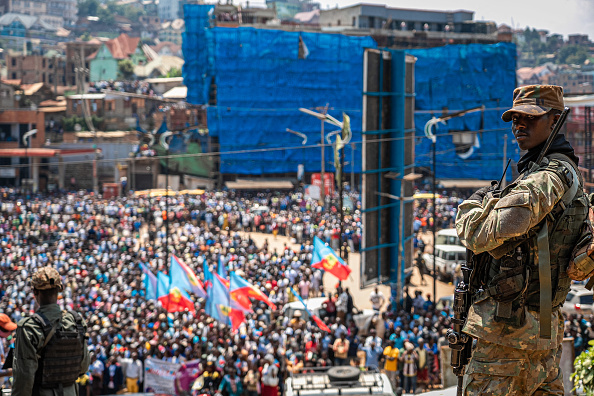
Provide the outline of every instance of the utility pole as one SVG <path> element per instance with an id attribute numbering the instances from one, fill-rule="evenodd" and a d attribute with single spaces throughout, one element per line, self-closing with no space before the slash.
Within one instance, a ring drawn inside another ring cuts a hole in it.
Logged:
<path id="1" fill-rule="evenodd" d="M 503 145 L 503 160 L 502 158 L 503 164 L 503 171 L 501 172 L 505 172 L 507 161 L 507 141 L 508 135 L 504 133 L 503 140 L 504 140 Z M 501 184 L 500 189 L 501 189 L 505 188 L 506 184 L 506 178 L 504 177 Z"/>
<path id="2" fill-rule="evenodd" d="M 350 163 L 351 169 L 351 175 L 350 184 L 351 192 L 354 192 L 355 190 L 355 185 L 354 160 L 354 154 L 356 146 L 355 143 L 351 143 L 351 149 L 352 147 L 351 154 L 351 165 Z"/>
<path id="3" fill-rule="evenodd" d="M 325 148 L 324 143 L 325 139 L 324 127 L 325 120 L 321 119 L 321 168 L 320 177 L 321 181 L 320 194 L 320 198 L 322 203 L 324 210 L 326 206 L 325 201 Z M 329 107 L 329 102 L 323 107 L 316 107 L 317 112 L 318 110 L 321 114 L 326 115 L 328 111 Z"/>
<path id="4" fill-rule="evenodd" d="M 77 93 L 82 94 L 81 104 L 83 116 L 88 127 L 93 134 L 94 138 L 94 142 L 93 146 L 95 153 L 93 161 L 93 190 L 95 194 L 98 194 L 98 170 L 97 170 L 99 155 L 97 148 L 97 132 L 94 126 L 90 112 L 90 109 L 88 101 L 85 97 L 85 78 L 89 73 L 89 69 L 85 67 L 84 58 L 77 54 L 76 57 L 76 66 L 75 71 L 77 87 Z"/>

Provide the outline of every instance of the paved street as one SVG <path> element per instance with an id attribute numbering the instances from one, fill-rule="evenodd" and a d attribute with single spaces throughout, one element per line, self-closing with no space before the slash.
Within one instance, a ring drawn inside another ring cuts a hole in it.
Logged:
<path id="1" fill-rule="evenodd" d="M 360 253 L 351 253 L 349 257 L 348 263 L 352 270 L 351 277 L 343 282 L 343 286 L 349 288 L 355 302 L 355 306 L 360 309 L 371 309 L 371 304 L 368 297 L 374 286 L 367 287 L 363 289 L 360 288 Z M 298 248 L 299 245 L 290 243 L 290 238 L 279 236 L 275 239 L 272 234 L 254 233 L 249 233 L 258 246 L 261 246 L 267 238 L 270 247 L 273 249 L 282 250 L 286 244 L 292 248 Z M 433 278 L 426 275 L 427 285 L 421 286 L 420 278 L 416 267 L 415 266 L 410 289 L 410 293 L 413 298 L 415 290 L 421 290 L 424 297 L 428 293 L 433 294 Z M 453 294 L 454 290 L 454 286 L 437 280 L 436 290 L 437 298 Z M 326 290 L 335 289 L 338 281 L 333 275 L 326 273 L 324 277 L 324 285 Z M 380 290 L 388 299 L 390 295 L 390 287 L 385 285 L 379 285 Z M 431 251 L 431 246 L 428 246 L 428 251 Z M 431 262 L 427 264 L 431 267 Z"/>

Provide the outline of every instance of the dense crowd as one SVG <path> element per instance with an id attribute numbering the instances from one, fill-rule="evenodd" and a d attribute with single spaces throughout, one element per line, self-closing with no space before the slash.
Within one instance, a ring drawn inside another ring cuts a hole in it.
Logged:
<path id="1" fill-rule="evenodd" d="M 30 276 L 35 269 L 47 265 L 55 267 L 63 277 L 64 288 L 58 303 L 63 307 L 81 312 L 87 322 L 92 363 L 88 375 L 79 380 L 81 388 L 89 394 L 112 394 L 126 387 L 130 390 L 142 389 L 144 360 L 149 357 L 176 363 L 199 360 L 205 389 L 221 389 L 225 395 L 283 393 L 285 377 L 297 370 L 343 364 L 365 367 L 384 367 L 395 385 L 412 392 L 418 386 L 430 387 L 439 383 L 439 346 L 445 343 L 445 331 L 450 325 L 449 309 L 438 311 L 418 292 L 395 303 L 375 290 L 369 298 L 377 314 L 362 325 L 355 325 L 354 316 L 358 311 L 351 294 L 338 283 L 324 285 L 321 271 L 311 267 L 313 236 L 317 236 L 344 254 L 358 250 L 361 233 L 360 213 L 357 209 L 345 215 L 346 227 L 339 236 L 337 208 L 322 209 L 315 201 L 304 199 L 300 194 L 241 196 L 225 192 L 209 192 L 201 196 L 171 197 L 167 205 L 162 197 L 127 197 L 109 201 L 96 200 L 92 195 L 70 194 L 51 197 L 24 197 L 5 189 L 1 194 L 0 219 L 0 310 L 15 322 L 35 311 L 35 305 L 29 283 Z M 155 273 L 167 270 L 164 219 L 167 206 L 169 211 L 169 247 L 201 277 L 204 261 L 215 271 L 219 260 L 230 270 L 236 271 L 262 290 L 278 308 L 274 310 L 255 300 L 252 311 L 236 333 L 205 315 L 204 299 L 195 299 L 195 312 L 168 313 L 146 298 L 139 264 L 144 263 Z M 331 332 L 322 331 L 314 322 L 296 315 L 284 315 L 283 305 L 296 300 L 289 286 L 303 297 L 325 297 L 320 314 Z M 273 249 L 267 241 L 258 246 L 249 236 L 252 231 L 270 233 L 269 240 L 281 235 L 289 236 L 300 247 Z M 178 385 L 179 394 L 189 394 L 191 382 Z M 7 348 L 15 341 L 9 337 L 3 340 Z"/>

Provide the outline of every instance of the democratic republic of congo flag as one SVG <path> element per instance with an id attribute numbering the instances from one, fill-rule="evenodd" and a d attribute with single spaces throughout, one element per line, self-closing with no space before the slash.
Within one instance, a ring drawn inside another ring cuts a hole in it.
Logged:
<path id="1" fill-rule="evenodd" d="M 172 282 L 169 276 L 165 275 L 163 272 L 159 272 L 157 279 L 158 283 L 157 290 L 157 299 L 161 304 L 163 308 L 170 312 L 182 312 L 186 310 L 193 311 L 195 310 L 194 304 L 189 295 L 183 289 L 180 285 L 175 282 Z"/>
<path id="2" fill-rule="evenodd" d="M 323 241 L 316 236 L 314 239 L 314 247 L 312 261 L 312 268 L 322 269 L 332 274 L 341 280 L 345 280 L 349 277 L 351 270 L 337 254 L 329 247 L 325 245 Z"/>
<path id="3" fill-rule="evenodd" d="M 276 310 L 276 306 L 271 302 L 267 296 L 254 286 L 238 275 L 235 274 L 235 272 L 231 272 L 230 285 L 230 296 L 240 305 L 245 308 L 251 308 L 251 303 L 250 298 L 265 302 L 270 307 L 274 310 Z"/>
<path id="4" fill-rule="evenodd" d="M 331 332 L 330 328 L 318 317 L 312 314 L 308 309 L 306 304 L 302 298 L 299 293 L 297 293 L 291 286 L 290 289 L 292 291 L 293 295 L 295 295 L 303 305 L 310 318 L 312 318 L 316 324 L 320 329 L 329 333 Z"/>
<path id="5" fill-rule="evenodd" d="M 229 290 L 223 282 L 221 277 L 216 274 L 214 275 L 212 283 L 212 287 L 209 288 L 207 301 L 205 309 L 206 314 L 221 323 L 231 326 L 234 331 L 238 329 L 240 324 L 245 320 L 245 312 L 251 312 L 230 299 Z"/>
<path id="6" fill-rule="evenodd" d="M 204 282 L 204 287 L 207 292 L 208 292 L 209 288 L 212 287 L 212 282 L 213 276 L 211 272 L 207 261 L 205 257 L 203 262 Z"/>
<path id="7" fill-rule="evenodd" d="M 228 275 L 227 276 L 227 271 L 226 266 L 222 258 L 222 255 L 219 255 L 218 267 L 217 271 L 220 276 L 224 279 L 227 279 Z"/>
<path id="8" fill-rule="evenodd" d="M 217 273 L 213 273 L 215 279 L 216 278 L 221 282 L 222 282 L 224 286 L 225 286 L 228 291 L 230 286 L 230 281 L 227 279 L 221 276 Z"/>
<path id="9" fill-rule="evenodd" d="M 170 260 L 170 269 L 169 271 L 171 279 L 184 290 L 193 292 L 197 297 L 205 298 L 207 295 L 201 282 L 189 266 L 173 254 Z"/>
<path id="10" fill-rule="evenodd" d="M 144 279 L 143 281 L 145 289 L 145 296 L 147 300 L 157 300 L 157 278 L 147 266 L 142 263 L 138 263 L 144 275 Z"/>

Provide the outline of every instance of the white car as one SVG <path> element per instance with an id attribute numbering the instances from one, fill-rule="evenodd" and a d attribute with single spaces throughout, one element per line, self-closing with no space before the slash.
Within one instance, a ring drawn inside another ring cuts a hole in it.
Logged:
<path id="1" fill-rule="evenodd" d="M 382 373 L 376 368 L 366 368 L 363 372 L 359 367 L 345 366 L 337 366 L 333 367 L 322 367 L 318 368 L 308 367 L 293 373 L 285 380 L 285 396 L 310 396 L 343 395 L 362 396 L 366 395 L 393 396 L 394 394 L 391 384 L 386 374 Z"/>
<path id="2" fill-rule="evenodd" d="M 443 229 L 437 232 L 436 237 L 436 245 L 457 245 L 462 246 L 456 230 L 454 227 L 449 229 Z"/>
<path id="3" fill-rule="evenodd" d="M 594 298 L 593 291 L 587 289 L 581 285 L 572 285 L 571 289 L 567 296 L 564 304 L 561 309 L 563 313 L 570 314 L 594 314 Z"/>
<path id="4" fill-rule="evenodd" d="M 436 260 L 435 258 L 436 270 L 438 279 L 449 281 L 453 279 L 454 271 L 457 265 L 463 263 L 466 259 L 466 248 L 459 245 L 436 245 L 435 248 Z M 423 256 L 426 265 L 429 270 L 433 272 L 433 254 L 425 253 Z"/>
<path id="5" fill-rule="evenodd" d="M 365 309 L 354 315 L 353 314 L 353 319 L 361 335 L 366 335 L 373 317 L 378 314 L 377 311 L 369 309 Z M 309 316 L 303 305 L 300 301 L 296 301 L 284 305 L 282 312 L 283 316 L 290 318 L 292 318 L 296 310 L 301 312 L 301 318 L 306 321 L 309 321 Z M 304 300 L 308 311 L 322 319 L 324 315 L 319 312 L 323 309 L 323 304 L 327 299 L 327 297 L 317 297 Z"/>

